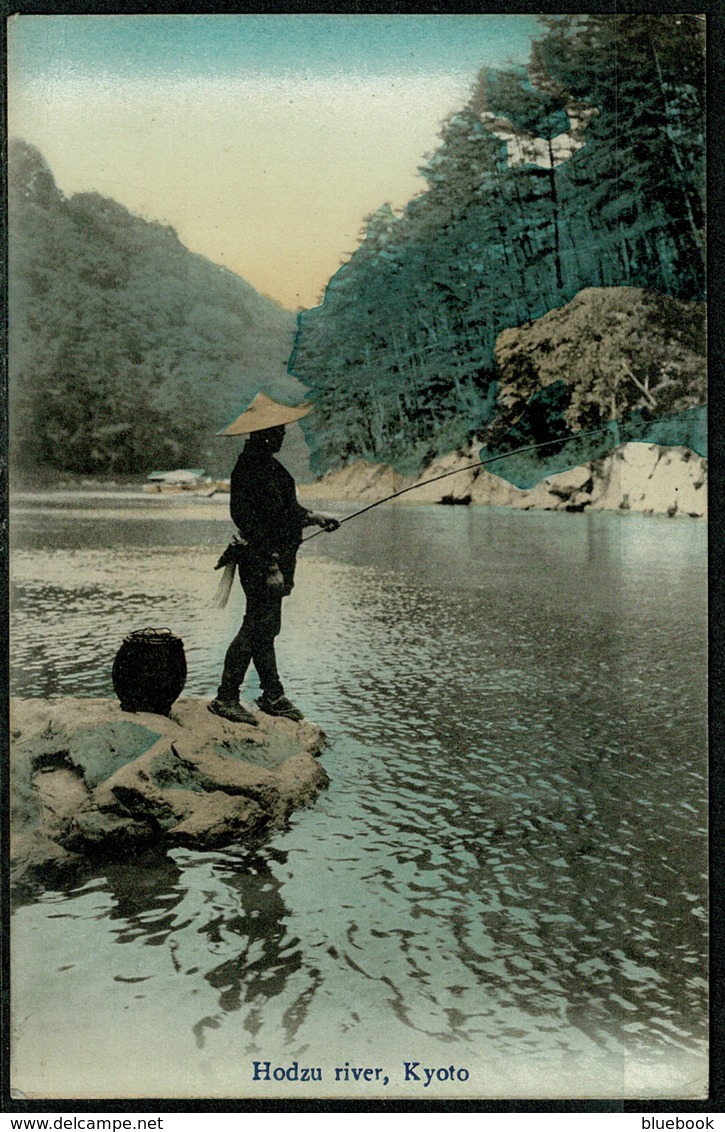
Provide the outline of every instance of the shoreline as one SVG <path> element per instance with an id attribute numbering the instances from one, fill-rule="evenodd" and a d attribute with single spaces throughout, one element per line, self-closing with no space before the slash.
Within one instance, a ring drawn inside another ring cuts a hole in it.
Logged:
<path id="1" fill-rule="evenodd" d="M 590 510 L 628 511 L 692 518 L 707 518 L 707 459 L 684 447 L 668 447 L 640 442 L 629 442 L 600 458 L 545 477 L 530 488 L 520 488 L 481 467 L 468 468 L 476 460 L 476 446 L 439 458 L 415 476 L 404 476 L 390 466 L 358 460 L 313 481 L 297 481 L 297 491 L 301 500 L 357 505 L 381 502 L 397 492 L 407 492 L 390 503 L 396 505 L 446 504 L 502 507 L 523 510 L 549 510 L 579 512 Z M 143 480 L 64 476 L 53 484 L 20 483 L 10 486 L 9 502 L 49 500 L 62 496 L 156 500 L 196 500 L 228 503 L 227 481 L 214 481 L 210 484 L 159 488 Z"/>
<path id="2" fill-rule="evenodd" d="M 388 466 L 359 461 L 327 475 L 313 485 L 298 484 L 300 498 L 366 504 L 382 501 L 395 492 L 411 491 L 410 495 L 394 500 L 401 503 L 490 506 L 521 510 L 566 511 L 631 511 L 647 515 L 693 518 L 707 518 L 707 459 L 684 447 L 669 447 L 640 442 L 628 442 L 602 457 L 545 477 L 530 488 L 520 488 L 482 467 L 470 467 L 477 458 L 477 446 L 440 458 L 415 477 L 404 477 Z"/>

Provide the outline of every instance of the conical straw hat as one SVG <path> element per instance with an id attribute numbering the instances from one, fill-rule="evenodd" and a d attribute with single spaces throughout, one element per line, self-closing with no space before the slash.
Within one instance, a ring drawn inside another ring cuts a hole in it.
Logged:
<path id="1" fill-rule="evenodd" d="M 250 405 L 238 418 L 216 434 L 218 436 L 236 436 L 292 423 L 307 415 L 314 406 L 308 403 L 304 403 L 297 406 L 289 406 L 276 402 L 260 391 Z"/>

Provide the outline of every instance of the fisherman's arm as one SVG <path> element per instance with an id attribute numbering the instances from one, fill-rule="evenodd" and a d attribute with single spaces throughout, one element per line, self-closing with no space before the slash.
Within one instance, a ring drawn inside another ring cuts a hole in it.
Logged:
<path id="1" fill-rule="evenodd" d="M 314 525 L 321 527 L 325 531 L 332 532 L 338 529 L 340 525 L 340 521 L 331 516 L 301 508 L 303 524 L 304 527 Z"/>

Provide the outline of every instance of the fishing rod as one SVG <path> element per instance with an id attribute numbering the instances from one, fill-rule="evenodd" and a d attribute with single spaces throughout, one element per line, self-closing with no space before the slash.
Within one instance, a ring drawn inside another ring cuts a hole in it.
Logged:
<path id="1" fill-rule="evenodd" d="M 411 491 L 464 471 L 471 470 L 515 455 L 558 444 L 564 444 L 585 437 L 612 431 L 613 427 L 617 427 L 617 422 L 611 422 L 606 426 L 580 432 L 568 437 L 540 442 L 524 446 L 491 456 L 465 466 L 443 473 L 401 489 L 382 499 L 374 502 L 355 512 L 339 520 L 340 525 L 357 517 L 380 505 Z M 650 419 L 647 423 L 652 424 L 675 419 L 688 410 L 684 410 L 679 413 L 672 414 Z M 303 538 L 302 542 L 309 541 L 324 532 L 322 528 Z"/>

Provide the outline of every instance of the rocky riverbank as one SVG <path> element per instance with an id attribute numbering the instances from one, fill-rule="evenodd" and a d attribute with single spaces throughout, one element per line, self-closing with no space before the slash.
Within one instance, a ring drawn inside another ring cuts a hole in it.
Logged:
<path id="1" fill-rule="evenodd" d="M 687 448 L 629 442 L 604 457 L 548 477 L 529 490 L 520 489 L 484 468 L 457 471 L 456 475 L 419 487 L 402 497 L 403 501 L 421 503 L 472 503 L 515 508 L 576 511 L 593 510 L 626 510 L 674 516 L 704 517 L 707 512 L 707 461 Z M 326 476 L 316 483 L 299 485 L 300 497 L 369 503 L 442 474 L 464 468 L 478 459 L 478 445 L 472 444 L 467 450 L 441 458 L 430 465 L 416 478 L 406 478 L 389 467 L 359 461 Z"/>
<path id="2" fill-rule="evenodd" d="M 273 718 L 257 712 L 258 726 L 232 724 L 208 712 L 205 700 L 182 698 L 172 706 L 170 717 L 121 711 L 116 700 L 82 699 L 12 699 L 10 716 L 11 780 L 11 875 L 16 884 L 34 878 L 50 868 L 79 866 L 91 856 L 131 853 L 154 846 L 208 849 L 248 839 L 268 826 L 283 822 L 291 812 L 312 800 L 330 780 L 317 759 L 324 746 L 324 733 L 314 724 Z"/>

